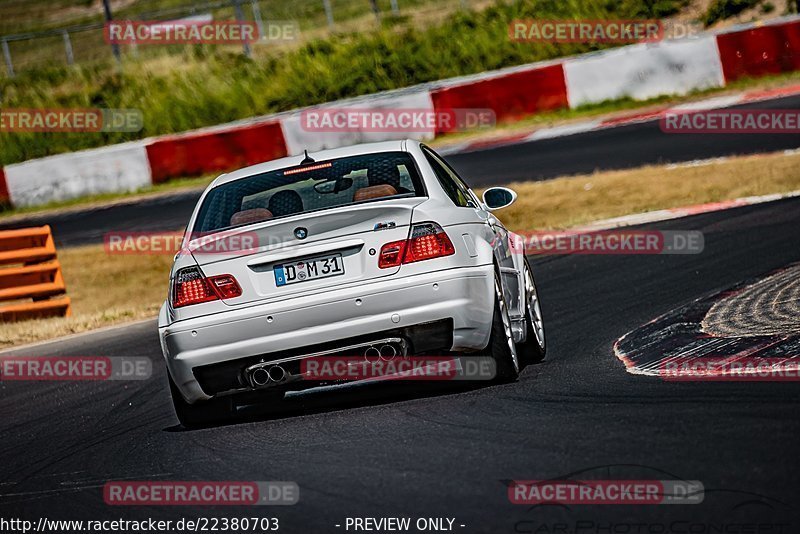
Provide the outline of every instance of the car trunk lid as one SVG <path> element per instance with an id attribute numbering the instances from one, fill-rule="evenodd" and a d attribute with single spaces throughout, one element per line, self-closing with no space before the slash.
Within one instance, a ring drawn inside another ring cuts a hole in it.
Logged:
<path id="1" fill-rule="evenodd" d="M 360 282 L 390 276 L 398 271 L 399 267 L 384 269 L 378 268 L 378 254 L 385 243 L 406 239 L 414 208 L 426 199 L 422 197 L 392 199 L 339 207 L 285 218 L 218 233 L 192 242 L 190 247 L 191 253 L 206 276 L 229 274 L 234 276 L 242 288 L 242 296 L 222 301 L 228 305 L 235 306 L 261 301 L 268 301 L 315 292 L 353 282 Z"/>

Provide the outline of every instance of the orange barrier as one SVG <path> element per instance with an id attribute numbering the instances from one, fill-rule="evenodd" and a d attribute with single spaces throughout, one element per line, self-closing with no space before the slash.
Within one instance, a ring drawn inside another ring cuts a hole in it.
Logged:
<path id="1" fill-rule="evenodd" d="M 65 294 L 66 289 L 60 265 L 56 257 L 56 251 L 50 227 L 44 226 L 16 230 L 0 231 L 0 267 L 0 297 L 0 302 L 9 302 L 0 306 L 0 321 L 6 322 L 53 316 L 67 316 L 71 315 L 70 300 Z"/>

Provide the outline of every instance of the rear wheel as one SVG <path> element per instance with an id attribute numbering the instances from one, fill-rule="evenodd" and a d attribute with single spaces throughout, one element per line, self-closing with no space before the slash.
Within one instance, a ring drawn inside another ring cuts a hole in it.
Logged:
<path id="1" fill-rule="evenodd" d="M 178 389 L 171 376 L 167 372 L 175 412 L 182 426 L 189 428 L 201 427 L 226 421 L 233 416 L 233 405 L 230 398 L 216 398 L 191 404 L 187 403 Z"/>
<path id="2" fill-rule="evenodd" d="M 519 376 L 519 365 L 515 342 L 514 342 L 510 319 L 507 305 L 497 273 L 495 273 L 495 294 L 494 313 L 492 327 L 488 349 L 495 362 L 496 370 L 496 381 L 501 382 L 507 382 L 514 381 Z"/>
<path id="3" fill-rule="evenodd" d="M 539 363 L 544 359 L 546 351 L 546 347 L 544 326 L 539 298 L 532 271 L 526 257 L 524 261 L 524 279 L 526 303 L 526 311 L 525 315 L 526 323 L 527 337 L 524 342 L 517 345 L 518 353 L 521 361 L 526 364 Z"/>

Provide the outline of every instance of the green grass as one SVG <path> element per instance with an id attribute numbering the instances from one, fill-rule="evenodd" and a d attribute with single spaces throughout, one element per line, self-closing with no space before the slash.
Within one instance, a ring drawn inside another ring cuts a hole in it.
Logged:
<path id="1" fill-rule="evenodd" d="M 144 129 L 136 133 L 0 133 L 0 165 L 52 154 L 83 149 L 155 135 L 177 132 L 258 115 L 451 77 L 594 50 L 600 47 L 590 45 L 511 42 L 507 36 L 508 23 L 515 18 L 621 18 L 652 17 L 681 5 L 683 0 L 662 0 L 655 2 L 625 0 L 612 5 L 604 0 L 533 0 L 511 4 L 497 3 L 480 12 L 460 11 L 453 14 L 443 23 L 426 26 L 401 19 L 370 32 L 337 34 L 313 39 L 296 49 L 275 48 L 249 60 L 237 52 L 211 47 L 185 47 L 178 56 L 164 50 L 162 59 L 124 63 L 122 70 L 107 62 L 75 67 L 51 66 L 21 72 L 17 77 L 0 79 L 0 98 L 5 108 L 71 108 L 75 107 L 140 108 L 144 115 Z"/>
<path id="2" fill-rule="evenodd" d="M 4 0 L 0 5 L 0 35 L 30 32 L 105 21 L 102 3 L 98 0 Z M 210 13 L 218 20 L 235 18 L 231 0 L 210 9 L 204 6 L 208 4 L 221 4 L 220 0 L 111 0 L 110 4 L 115 19 L 175 19 L 195 13 Z M 262 16 L 273 20 L 294 19 L 302 20 L 302 27 L 309 28 L 327 25 L 322 0 L 258 0 Z M 336 0 L 332 3 L 335 21 L 343 21 L 372 13 L 369 0 Z M 402 10 L 423 4 L 440 3 L 446 0 L 399 0 Z M 251 16 L 251 0 L 240 0 L 245 17 Z M 388 14 L 390 10 L 390 0 L 377 0 L 381 11 Z"/>
<path id="3" fill-rule="evenodd" d="M 702 21 L 706 26 L 710 26 L 718 22 L 735 16 L 742 12 L 761 4 L 764 0 L 714 0 L 709 6 L 703 17 Z"/>
<path id="4" fill-rule="evenodd" d="M 97 0 L 7 0 L 0 3 L 0 35 L 47 31 L 68 27 L 74 29 L 69 33 L 76 63 L 81 64 L 112 60 L 111 47 L 105 43 L 101 26 L 104 22 L 102 4 Z M 291 20 L 297 23 L 301 31 L 299 41 L 332 32 L 373 30 L 380 25 L 371 8 L 370 0 L 331 0 L 335 24 L 333 28 L 329 27 L 322 0 L 258 0 L 262 22 Z M 211 14 L 215 20 L 234 20 L 237 16 L 231 0 L 111 0 L 113 17 L 118 20 L 166 20 L 201 14 Z M 8 42 L 11 56 L 17 72 L 50 65 L 65 65 L 66 55 L 62 34 Z M 391 10 L 391 0 L 377 0 L 383 24 L 391 24 L 414 17 L 441 19 L 441 14 L 458 10 L 471 3 L 485 0 L 397 0 L 401 8 L 401 17 L 393 17 Z M 172 55 L 181 54 L 186 47 L 174 45 L 166 47 L 141 46 L 137 48 L 121 47 L 123 63 L 130 61 L 145 61 L 161 55 L 165 50 Z M 245 19 L 253 20 L 255 16 L 252 0 L 240 0 Z M 89 24 L 99 27 L 76 31 L 75 26 Z M 236 52 L 241 50 L 241 46 L 230 45 L 224 49 Z M 262 47 L 255 47 L 256 55 Z"/>

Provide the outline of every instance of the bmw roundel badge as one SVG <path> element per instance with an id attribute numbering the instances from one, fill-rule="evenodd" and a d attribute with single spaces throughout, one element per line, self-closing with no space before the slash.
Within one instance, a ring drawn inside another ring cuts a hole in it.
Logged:
<path id="1" fill-rule="evenodd" d="M 308 230 L 307 229 L 302 227 L 299 227 L 294 230 L 294 235 L 299 239 L 304 239 L 306 238 L 308 234 Z"/>

